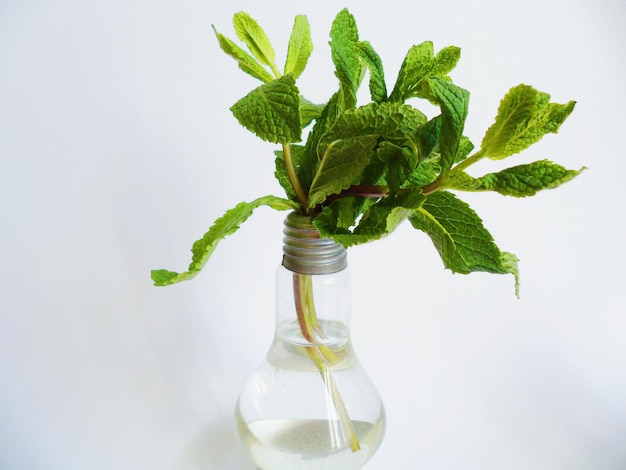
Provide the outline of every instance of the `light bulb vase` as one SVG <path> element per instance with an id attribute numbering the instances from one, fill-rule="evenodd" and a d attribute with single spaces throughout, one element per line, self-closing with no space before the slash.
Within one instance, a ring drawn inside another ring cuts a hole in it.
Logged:
<path id="1" fill-rule="evenodd" d="M 264 360 L 245 385 L 236 406 L 236 426 L 241 442 L 260 470 L 354 470 L 362 468 L 378 449 L 384 435 L 385 415 L 381 398 L 354 354 L 350 337 L 351 303 L 348 282 L 347 254 L 344 248 L 330 239 L 322 238 L 308 217 L 292 213 L 285 219 L 282 265 L 277 270 L 276 288 L 276 323 L 274 340 Z"/>

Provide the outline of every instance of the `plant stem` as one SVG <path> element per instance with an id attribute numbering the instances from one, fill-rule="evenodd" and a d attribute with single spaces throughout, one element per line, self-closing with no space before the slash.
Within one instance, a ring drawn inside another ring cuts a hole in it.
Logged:
<path id="1" fill-rule="evenodd" d="M 433 193 L 440 189 L 441 185 L 439 178 L 438 178 L 434 180 L 434 181 L 423 187 L 422 186 L 422 191 L 425 196 L 429 196 L 428 195 Z"/>
<path id="2" fill-rule="evenodd" d="M 304 318 L 308 328 L 309 328 L 309 333 L 316 343 L 320 340 L 324 340 L 328 338 L 320 326 L 317 316 L 314 303 L 312 280 L 311 275 L 299 275 L 299 288 L 303 298 L 302 306 L 304 310 Z M 319 346 L 320 351 L 332 365 L 342 360 L 332 349 L 326 346 Z"/>
<path id="3" fill-rule="evenodd" d="M 322 206 L 326 206 L 338 199 L 346 197 L 354 197 L 377 198 L 387 197 L 389 194 L 389 188 L 386 186 L 373 186 L 355 185 L 344 190 L 337 194 L 329 195 L 321 205 Z"/>
<path id="4" fill-rule="evenodd" d="M 445 187 L 446 185 L 446 181 L 448 176 L 457 172 L 464 170 L 484 157 L 484 153 L 480 150 L 462 161 L 455 166 L 451 168 L 447 174 L 442 174 L 436 179 L 432 182 L 422 188 L 423 194 L 427 196 Z"/>
<path id="5" fill-rule="evenodd" d="M 301 206 L 303 214 L 307 214 L 308 196 L 301 183 L 297 175 L 296 169 L 290 144 L 283 143 L 282 146 L 284 160 L 289 180 L 296 194 L 297 199 Z M 282 75 L 273 62 L 270 65 L 272 72 L 277 79 L 281 77 Z"/>
<path id="6" fill-rule="evenodd" d="M 388 186 L 377 186 L 355 185 L 345 190 L 340 193 L 341 196 L 356 196 L 367 197 L 371 198 L 384 197 L 388 196 L 390 191 Z"/>
<path id="7" fill-rule="evenodd" d="M 475 163 L 484 157 L 484 153 L 480 149 L 479 151 L 470 156 L 463 160 L 454 167 L 450 169 L 449 173 L 454 173 L 458 171 L 462 171 L 471 165 Z"/>
<path id="8" fill-rule="evenodd" d="M 282 144 L 284 160 L 289 180 L 294 190 L 304 213 L 306 214 L 308 202 L 308 195 L 302 186 L 297 174 L 295 164 L 293 158 L 291 147 L 289 144 Z"/>
<path id="9" fill-rule="evenodd" d="M 272 72 L 277 79 L 281 77 L 282 75 L 281 73 L 276 66 L 275 63 L 271 63 L 270 66 Z"/>
<path id="10" fill-rule="evenodd" d="M 310 275 L 294 273 L 293 280 L 295 303 L 298 321 L 303 337 L 313 346 L 305 346 L 304 350 L 316 366 L 326 386 L 330 398 L 339 418 L 340 423 L 350 443 L 351 451 L 356 452 L 361 448 L 355 430 L 333 376 L 332 371 L 332 365 L 341 361 L 341 357 L 333 351 L 330 347 L 319 344 L 316 334 L 322 339 L 326 338 L 317 317 L 314 305 L 312 280 Z"/>
<path id="11" fill-rule="evenodd" d="M 319 354 L 317 348 L 306 348 L 307 352 L 311 358 L 316 364 L 324 382 L 327 388 L 327 393 L 331 398 L 334 406 L 339 416 L 341 425 L 344 427 L 343 432 L 347 432 L 350 443 L 351 450 L 354 452 L 360 450 L 360 444 L 352 423 L 347 412 L 345 405 L 337 386 L 330 367 Z"/>
<path id="12" fill-rule="evenodd" d="M 289 180 L 293 188 L 299 203 L 300 203 L 303 213 L 306 214 L 308 202 L 308 195 L 302 186 L 297 174 L 292 152 L 290 144 L 283 143 L 282 146 L 284 160 Z M 277 79 L 281 77 L 281 74 L 274 63 L 269 65 Z"/>

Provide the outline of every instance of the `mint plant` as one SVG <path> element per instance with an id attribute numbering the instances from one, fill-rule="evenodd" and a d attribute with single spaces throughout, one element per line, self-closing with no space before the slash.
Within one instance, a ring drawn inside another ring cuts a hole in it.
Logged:
<path id="1" fill-rule="evenodd" d="M 192 278 L 203 268 L 219 241 L 237 230 L 259 205 L 282 211 L 292 210 L 310 216 L 322 236 L 329 237 L 347 247 L 376 240 L 389 234 L 404 220 L 430 236 L 447 269 L 464 274 L 479 271 L 514 275 L 518 292 L 517 256 L 500 250 L 474 210 L 455 194 L 464 191 L 493 191 L 507 196 L 526 197 L 569 181 L 583 170 L 570 170 L 548 160 L 519 165 L 476 178 L 465 170 L 482 159 L 501 160 L 523 151 L 549 133 L 555 133 L 576 106 L 574 100 L 564 104 L 552 103 L 548 94 L 523 84 L 513 87 L 502 100 L 492 126 L 488 128 L 478 148 L 462 133 L 469 108 L 469 92 L 453 83 L 450 74 L 460 58 L 460 49 L 451 45 L 435 53 L 432 42 L 427 41 L 409 48 L 390 92 L 387 87 L 381 59 L 369 42 L 360 40 L 354 17 L 345 8 L 336 16 L 330 31 L 330 49 L 339 88 L 324 105 L 305 100 L 296 82 L 304 71 L 313 48 L 307 16 L 296 16 L 282 73 L 277 64 L 275 52 L 267 35 L 255 20 L 243 11 L 234 15 L 235 35 L 248 47 L 249 53 L 222 34 L 215 31 L 221 49 L 235 60 L 244 72 L 263 82 L 230 108 L 239 123 L 265 141 L 277 144 L 275 176 L 287 194 L 283 197 L 268 195 L 249 202 L 242 202 L 219 218 L 204 236 L 192 245 L 192 260 L 186 272 L 180 273 L 161 269 L 151 271 L 155 285 L 164 286 Z M 371 103 L 357 105 L 357 91 L 368 74 Z M 413 105 L 425 99 L 441 110 L 432 118 Z"/>
<path id="2" fill-rule="evenodd" d="M 217 219 L 205 235 L 193 244 L 191 264 L 182 273 L 161 269 L 151 271 L 155 286 L 165 286 L 195 277 L 205 265 L 220 240 L 236 231 L 260 205 L 283 211 L 295 211 L 309 218 L 321 236 L 331 238 L 345 247 L 371 242 L 387 236 L 404 220 L 430 236 L 446 267 L 456 273 L 486 272 L 513 275 L 518 295 L 518 268 L 516 255 L 500 250 L 474 210 L 455 194 L 465 191 L 494 191 L 506 196 L 525 197 L 564 184 L 585 169 L 571 170 L 547 160 L 514 166 L 475 178 L 466 170 L 483 159 L 502 160 L 519 153 L 549 133 L 556 133 L 575 107 L 575 102 L 552 103 L 548 94 L 523 84 L 513 87 L 502 99 L 494 121 L 477 148 L 463 132 L 469 108 L 469 92 L 453 83 L 450 74 L 460 58 L 460 48 L 451 46 L 435 52 L 432 42 L 427 41 L 409 48 L 392 89 L 387 88 L 382 60 L 369 42 L 360 40 L 354 17 L 345 8 L 336 16 L 330 31 L 330 50 L 339 87 L 325 104 L 316 104 L 304 98 L 297 84 L 313 49 L 307 17 L 296 16 L 282 71 L 278 66 L 270 40 L 258 23 L 243 11 L 234 16 L 235 35 L 247 46 L 249 53 L 227 37 L 215 31 L 221 49 L 236 61 L 242 70 L 263 83 L 230 107 L 240 124 L 265 141 L 280 145 L 275 152 L 275 176 L 285 192 L 284 196 L 267 195 L 249 202 L 242 202 Z M 295 309 L 302 336 L 312 345 L 301 348 L 315 365 L 332 397 L 333 406 L 353 452 L 361 446 L 332 374 L 333 367 L 343 359 L 317 339 L 325 337 L 314 308 L 311 275 L 293 273 Z M 361 105 L 357 104 L 357 91 L 367 75 L 371 102 Z M 414 105 L 425 101 L 435 105 L 440 112 L 431 118 Z"/>

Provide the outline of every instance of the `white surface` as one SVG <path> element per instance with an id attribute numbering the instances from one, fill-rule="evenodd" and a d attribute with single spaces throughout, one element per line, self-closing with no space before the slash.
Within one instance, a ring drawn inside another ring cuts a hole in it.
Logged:
<path id="1" fill-rule="evenodd" d="M 250 470 L 234 436 L 232 412 L 238 391 L 270 345 L 273 325 L 273 275 L 279 261 L 282 215 L 263 208 L 217 250 L 207 270 L 192 282 L 160 289 L 150 286 L 150 268 L 185 269 L 191 244 L 222 212 L 243 200 L 281 191 L 273 180 L 273 146 L 259 141 L 238 125 L 227 109 L 256 84 L 218 49 L 210 24 L 232 37 L 231 16 L 243 8 L 268 30 L 282 56 L 295 13 L 308 14 L 313 30 L 316 52 L 299 86 L 314 102 L 326 99 L 335 89 L 326 39 L 331 21 L 343 4 L 327 1 L 301 6 L 293 2 L 178 2 L 129 0 L 105 2 L 4 0 L 0 10 L 0 469 L 191 469 Z M 454 81 L 473 92 L 466 133 L 478 144 L 507 88 L 524 82 L 551 93 L 555 101 L 578 100 L 578 107 L 557 136 L 550 136 L 516 161 L 550 158 L 574 169 L 586 165 L 590 169 L 563 188 L 523 201 L 483 193 L 469 198 L 502 248 L 521 257 L 522 300 L 515 300 L 511 278 L 485 275 L 460 276 L 444 271 L 429 239 L 405 226 L 387 240 L 350 251 L 355 302 L 353 335 L 358 354 L 385 398 L 389 428 L 383 446 L 367 468 L 490 470 L 614 470 L 626 467 L 626 329 L 624 292 L 624 104 L 626 6 L 619 0 L 497 2 L 493 1 L 387 2 L 345 1 L 357 18 L 362 38 L 371 41 L 383 58 L 389 86 L 409 45 L 432 39 L 437 49 L 456 44 L 464 50 Z"/>

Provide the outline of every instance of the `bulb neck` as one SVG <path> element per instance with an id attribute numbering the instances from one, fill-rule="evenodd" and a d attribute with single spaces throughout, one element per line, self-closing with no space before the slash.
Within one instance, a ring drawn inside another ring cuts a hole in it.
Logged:
<path id="1" fill-rule="evenodd" d="M 347 266 L 347 250 L 340 244 L 329 238 L 323 238 L 318 229 L 314 227 L 311 217 L 302 215 L 292 212 L 286 218 L 284 222 L 283 255 L 282 265 L 287 269 L 295 273 L 312 275 L 331 274 L 344 270 Z"/>

